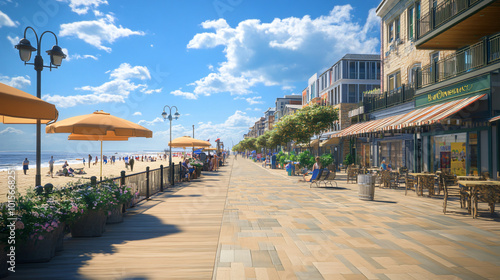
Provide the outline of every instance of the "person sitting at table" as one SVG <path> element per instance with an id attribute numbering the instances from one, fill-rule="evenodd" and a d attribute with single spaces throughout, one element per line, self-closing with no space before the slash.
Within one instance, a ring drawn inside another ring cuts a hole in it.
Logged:
<path id="1" fill-rule="evenodd" d="M 392 165 L 390 162 L 387 166 L 387 170 L 391 171 L 392 169 Z"/>
<path id="2" fill-rule="evenodd" d="M 385 159 L 383 159 L 380 167 L 382 171 L 383 170 L 387 170 L 387 167 Z"/>

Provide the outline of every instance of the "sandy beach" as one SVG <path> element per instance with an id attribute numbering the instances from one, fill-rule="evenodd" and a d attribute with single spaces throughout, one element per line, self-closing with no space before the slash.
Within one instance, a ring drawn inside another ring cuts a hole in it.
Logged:
<path id="1" fill-rule="evenodd" d="M 76 182 L 79 180 L 83 182 L 91 181 L 89 177 L 96 176 L 99 181 L 100 172 L 99 163 L 94 166 L 92 162 L 89 169 L 87 162 L 83 170 L 88 174 L 76 175 L 73 177 L 55 176 L 52 178 L 48 175 L 49 167 L 42 167 L 41 172 L 42 177 L 41 179 L 42 185 L 49 183 L 51 183 L 57 188 L 62 187 L 71 182 Z M 127 175 L 144 171 L 149 166 L 150 170 L 159 168 L 160 165 L 167 166 L 169 161 L 159 160 L 155 162 L 135 161 L 134 170 L 126 169 L 124 161 L 119 161 L 117 160 L 115 164 L 103 164 L 102 171 L 103 178 L 112 178 L 120 176 L 121 171 L 126 171 Z M 35 181 L 36 169 L 31 169 L 27 171 L 27 175 L 24 175 L 22 170 L 16 170 L 15 175 L 16 189 L 17 193 L 25 194 L 27 189 L 34 187 Z M 8 181 L 9 177 L 7 171 L 0 171 L 0 202 L 7 202 Z M 54 165 L 54 175 L 57 170 L 62 170 L 62 165 Z M 84 165 L 80 163 L 78 164 L 70 165 L 71 168 L 80 168 Z M 180 157 L 173 157 L 173 162 L 178 164 L 181 159 Z"/>

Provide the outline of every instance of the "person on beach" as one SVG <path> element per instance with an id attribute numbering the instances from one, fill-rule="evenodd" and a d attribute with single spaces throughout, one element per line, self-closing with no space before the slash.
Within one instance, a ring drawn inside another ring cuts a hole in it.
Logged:
<path id="1" fill-rule="evenodd" d="M 92 158 L 91 154 L 89 154 L 88 157 L 88 166 L 90 169 L 90 163 L 91 165 Z"/>
<path id="2" fill-rule="evenodd" d="M 129 166 L 130 164 L 131 171 L 133 171 L 133 167 L 135 162 L 134 157 L 131 157 L 129 161 Z"/>
<path id="3" fill-rule="evenodd" d="M 52 179 L 53 177 L 54 161 L 53 156 L 52 155 L 51 158 L 49 161 L 49 172 Z"/>
<path id="4" fill-rule="evenodd" d="M 26 173 L 29 168 L 29 162 L 27 158 L 25 158 L 25 160 L 23 162 L 23 170 L 25 176 L 26 174 Z"/>
<path id="5" fill-rule="evenodd" d="M 95 156 L 95 161 L 93 165 L 96 165 L 98 162 L 98 156 Z"/>
<path id="6" fill-rule="evenodd" d="M 82 158 L 83 162 L 83 166 L 85 166 L 85 158 Z"/>

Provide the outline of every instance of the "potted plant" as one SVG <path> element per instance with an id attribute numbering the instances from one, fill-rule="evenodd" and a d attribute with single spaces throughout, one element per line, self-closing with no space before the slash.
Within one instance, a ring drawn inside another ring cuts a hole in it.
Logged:
<path id="1" fill-rule="evenodd" d="M 17 219 L 15 223 L 16 235 L 16 248 L 17 261 L 21 263 L 30 262 L 48 262 L 55 254 L 55 250 L 57 238 L 60 234 L 59 208 L 56 201 L 28 193 L 26 196 L 19 196 L 16 200 Z"/>
<path id="2" fill-rule="evenodd" d="M 330 154 L 324 154 L 320 156 L 320 162 L 322 167 L 325 168 L 326 168 L 333 163 L 334 160 Z"/>
<path id="3" fill-rule="evenodd" d="M 72 195 L 75 201 L 82 202 L 85 206 L 84 213 L 76 220 L 70 224 L 72 237 L 96 237 L 101 236 L 104 231 L 107 218 L 107 211 L 117 204 L 116 200 L 112 197 L 112 193 L 109 187 L 103 186 L 99 186 L 83 185 L 73 190 Z"/>
<path id="4" fill-rule="evenodd" d="M 109 188 L 112 194 L 112 198 L 110 202 L 109 200 L 111 210 L 108 210 L 108 214 L 106 223 L 109 224 L 115 223 L 119 223 L 123 221 L 123 205 L 128 203 L 133 197 L 133 195 L 130 187 L 124 186 L 119 186 L 112 182 L 105 187 Z"/>

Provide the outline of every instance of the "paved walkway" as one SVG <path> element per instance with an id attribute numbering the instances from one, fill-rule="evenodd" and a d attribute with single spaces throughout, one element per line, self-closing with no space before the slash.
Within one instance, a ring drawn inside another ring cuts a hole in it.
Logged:
<path id="1" fill-rule="evenodd" d="M 296 182 L 300 177 L 288 177 L 283 170 L 270 170 L 248 160 L 239 158 L 215 173 L 205 173 L 198 182 L 186 183 L 168 192 L 159 195 L 129 212 L 123 223 L 109 226 L 103 237 L 93 238 L 69 239 L 65 244 L 65 250 L 48 263 L 20 265 L 14 279 L 182 279 L 433 279 L 500 279 L 500 222 L 487 217 L 474 220 L 454 203 L 448 208 L 454 212 L 443 216 L 441 199 L 416 197 L 414 192 L 405 197 L 402 190 L 376 189 L 375 201 L 360 201 L 357 196 L 357 184 L 345 184 L 345 177 L 339 176 L 339 188 L 309 188 L 309 184 Z"/>

